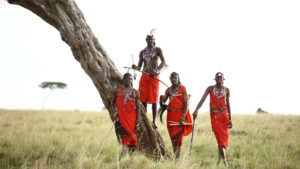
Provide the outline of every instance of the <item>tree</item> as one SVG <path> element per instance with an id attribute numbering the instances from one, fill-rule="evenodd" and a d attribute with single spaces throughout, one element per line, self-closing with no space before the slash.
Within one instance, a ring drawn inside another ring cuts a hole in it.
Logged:
<path id="1" fill-rule="evenodd" d="M 258 114 L 268 114 L 268 112 L 260 108 L 258 108 L 256 112 Z"/>
<path id="2" fill-rule="evenodd" d="M 43 82 L 38 86 L 41 87 L 43 89 L 49 88 L 50 89 L 50 93 L 44 98 L 43 102 L 42 109 L 44 109 L 44 104 L 47 98 L 53 93 L 54 89 L 64 89 L 68 86 L 64 83 L 60 82 Z"/>
<path id="3" fill-rule="evenodd" d="M 112 120 L 113 112 L 110 104 L 112 89 L 120 85 L 121 83 L 121 75 L 107 53 L 98 41 L 90 28 L 87 24 L 81 11 L 77 6 L 74 0 L 8 0 L 9 3 L 19 5 L 31 11 L 58 30 L 63 41 L 68 44 L 75 59 L 80 63 L 82 68 L 92 80 L 98 91 L 106 108 L 108 109 L 110 117 Z M 150 122 L 146 116 L 144 108 L 141 113 L 141 129 L 138 134 L 139 140 L 139 150 L 141 150 L 152 156 L 170 156 L 170 152 L 166 148 L 163 140 L 158 131 L 153 129 Z"/>

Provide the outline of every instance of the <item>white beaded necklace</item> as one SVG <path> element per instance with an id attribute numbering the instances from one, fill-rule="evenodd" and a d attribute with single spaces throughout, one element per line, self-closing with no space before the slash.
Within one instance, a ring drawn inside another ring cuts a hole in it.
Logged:
<path id="1" fill-rule="evenodd" d="M 150 68 L 151 64 L 149 64 L 150 59 L 154 57 L 155 50 L 155 46 L 154 46 L 150 49 L 149 50 L 146 46 L 144 53 L 144 57 L 146 64 L 146 68 Z"/>
<path id="2" fill-rule="evenodd" d="M 126 104 L 127 100 L 131 99 L 130 98 L 131 93 L 132 95 L 133 88 L 132 87 L 128 88 L 123 88 L 122 86 L 122 91 L 124 99 L 124 104 Z"/>
<path id="3" fill-rule="evenodd" d="M 214 93 L 214 94 L 217 98 L 218 105 L 219 105 L 220 97 L 221 99 L 224 95 L 225 97 L 225 89 L 223 85 L 221 90 L 220 92 L 217 88 L 215 84 L 213 91 Z"/>

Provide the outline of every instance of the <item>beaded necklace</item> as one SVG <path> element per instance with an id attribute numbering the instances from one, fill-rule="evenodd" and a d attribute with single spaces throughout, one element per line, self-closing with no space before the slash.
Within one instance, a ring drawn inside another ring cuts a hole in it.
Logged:
<path id="1" fill-rule="evenodd" d="M 181 85 L 179 83 L 178 85 L 173 91 L 171 87 L 170 89 L 171 89 L 169 92 L 170 96 L 171 96 L 169 100 L 169 105 L 173 100 L 174 98 L 179 104 L 183 105 L 177 98 L 176 96 L 181 96 L 177 94 Z"/>
<path id="2" fill-rule="evenodd" d="M 149 64 L 151 59 L 153 58 L 155 51 L 155 46 L 150 49 L 152 50 L 150 50 L 146 47 L 144 51 L 144 57 L 146 65 L 146 68 L 150 68 L 151 66 L 151 64 Z"/>
<path id="3" fill-rule="evenodd" d="M 133 89 L 132 87 L 128 88 L 123 88 L 122 86 L 122 91 L 124 99 L 124 103 L 125 105 L 127 101 L 130 100 L 130 97 L 132 93 Z"/>
<path id="4" fill-rule="evenodd" d="M 170 95 L 174 95 L 177 94 L 180 86 L 179 84 L 175 89 L 170 88 L 169 93 Z"/>
<path id="5" fill-rule="evenodd" d="M 223 85 L 221 91 L 218 90 L 215 84 L 213 91 L 214 94 L 217 98 L 218 104 L 219 106 L 219 102 L 220 98 L 223 98 L 221 97 L 225 96 L 225 89 Z"/>

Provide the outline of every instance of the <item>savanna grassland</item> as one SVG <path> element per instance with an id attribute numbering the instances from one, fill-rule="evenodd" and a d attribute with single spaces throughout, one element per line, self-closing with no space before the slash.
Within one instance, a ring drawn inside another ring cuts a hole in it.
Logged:
<path id="1" fill-rule="evenodd" d="M 177 169 L 190 168 L 194 169 L 203 168 L 214 168 L 217 160 L 217 144 L 211 129 L 209 114 L 205 113 L 199 115 L 196 122 L 191 162 L 189 163 L 188 158 L 191 135 L 184 138 L 181 156 L 181 161 L 174 163 L 173 159 L 167 159 L 155 160 L 147 157 L 143 154 L 139 152 L 135 152 L 132 156 L 121 156 L 121 146 L 117 141 L 114 131 L 109 135 L 107 143 L 100 155 L 98 159 L 95 159 L 104 140 L 112 125 L 107 112 L 58 111 L 56 110 L 43 111 L 31 110 L 0 110 L 0 168 L 7 169 L 15 168 L 64 169 L 70 168 L 89 169 L 97 168 L 128 169 L 152 168 L 163 169 Z M 233 114 L 233 129 L 230 130 L 230 142 L 227 152 L 227 157 L 230 168 L 250 169 L 254 168 L 261 169 L 291 169 L 300 168 L 300 116 L 284 115 L 272 115 L 268 114 L 256 115 L 239 115 Z M 171 143 L 169 139 L 167 130 L 165 125 L 157 122 L 159 130 L 163 137 L 168 148 L 171 152 Z M 222 163 L 219 168 L 225 168 Z"/>

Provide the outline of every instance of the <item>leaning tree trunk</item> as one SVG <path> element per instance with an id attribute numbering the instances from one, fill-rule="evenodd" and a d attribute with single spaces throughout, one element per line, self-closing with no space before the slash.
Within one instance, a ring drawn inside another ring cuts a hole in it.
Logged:
<path id="1" fill-rule="evenodd" d="M 106 108 L 107 108 L 111 118 L 113 113 L 110 102 L 112 89 L 120 85 L 121 81 L 121 74 L 116 68 L 112 60 L 98 41 L 87 24 L 81 11 L 77 6 L 74 0 L 8 0 L 9 3 L 19 5 L 31 11 L 40 17 L 45 21 L 57 29 L 60 33 L 62 40 L 70 46 L 74 57 L 81 65 L 84 70 L 92 80 L 98 91 Z M 145 114 L 146 113 L 143 108 L 141 114 L 141 130 L 138 134 L 139 142 L 139 149 L 152 156 L 169 156 L 170 154 L 166 148 L 163 140 L 158 131 L 153 129 L 148 119 Z"/>

